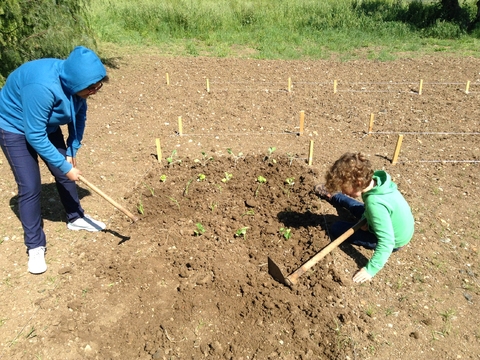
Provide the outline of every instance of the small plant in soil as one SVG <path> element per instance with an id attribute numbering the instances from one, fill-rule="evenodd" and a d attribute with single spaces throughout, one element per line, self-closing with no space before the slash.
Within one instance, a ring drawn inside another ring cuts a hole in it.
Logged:
<path id="1" fill-rule="evenodd" d="M 180 206 L 178 202 L 175 198 L 172 197 L 168 197 L 178 208 L 180 211 Z"/>
<path id="2" fill-rule="evenodd" d="M 210 210 L 213 212 L 217 206 L 217 203 L 213 202 L 209 205 Z"/>
<path id="3" fill-rule="evenodd" d="M 294 177 L 290 177 L 285 179 L 284 183 L 289 186 L 285 189 L 283 189 L 284 191 L 287 195 L 288 198 L 291 188 L 295 183 L 295 179 Z"/>
<path id="4" fill-rule="evenodd" d="M 259 183 L 255 192 L 255 197 L 257 197 L 259 190 L 261 185 L 267 182 L 267 180 L 262 176 L 258 176 L 257 181 Z"/>
<path id="5" fill-rule="evenodd" d="M 295 155 L 291 153 L 287 153 L 286 155 L 289 163 L 289 166 L 291 166 L 296 156 Z"/>
<path id="6" fill-rule="evenodd" d="M 145 185 L 150 192 L 151 196 L 155 196 L 155 192 L 154 188 L 145 183 Z"/>
<path id="7" fill-rule="evenodd" d="M 27 332 L 26 339 L 31 339 L 37 336 L 36 334 L 36 330 L 35 327 L 32 326 L 32 327 L 28 333 Z"/>
<path id="8" fill-rule="evenodd" d="M 198 174 L 197 179 L 197 181 L 202 182 L 200 181 L 205 181 L 206 179 L 206 175 L 201 173 L 202 174 Z"/>
<path id="9" fill-rule="evenodd" d="M 224 179 L 223 177 L 221 181 L 224 183 L 226 183 L 232 179 L 233 175 L 233 174 L 226 172 L 224 173 L 225 175 Z"/>
<path id="10" fill-rule="evenodd" d="M 239 229 L 235 232 L 235 237 L 240 237 L 242 236 L 245 240 L 246 238 L 247 229 L 250 227 L 243 227 Z"/>
<path id="11" fill-rule="evenodd" d="M 206 165 L 208 161 L 213 161 L 214 159 L 213 157 L 209 156 L 204 152 L 201 152 L 202 156 L 202 159 L 195 159 L 194 161 L 195 163 L 199 163 L 203 166 L 205 166 Z"/>
<path id="12" fill-rule="evenodd" d="M 288 229 L 283 227 L 279 229 L 280 234 L 287 240 L 289 240 L 291 236 L 291 229 Z"/>
<path id="13" fill-rule="evenodd" d="M 374 308 L 371 306 L 369 306 L 366 310 L 366 315 L 370 317 L 372 317 L 374 312 Z"/>
<path id="14" fill-rule="evenodd" d="M 183 161 L 180 159 L 178 159 L 177 150 L 175 150 L 177 149 L 173 150 L 170 156 L 166 159 L 168 164 L 168 165 L 172 165 L 176 163 L 180 163 Z"/>
<path id="15" fill-rule="evenodd" d="M 144 208 L 142 200 L 143 199 L 139 199 L 137 206 L 137 211 L 142 215 L 144 215 Z"/>
<path id="16" fill-rule="evenodd" d="M 183 195 L 185 196 L 188 195 L 189 187 L 191 183 L 192 183 L 194 179 L 190 179 L 187 183 L 185 188 L 184 191 Z"/>
<path id="17" fill-rule="evenodd" d="M 201 236 L 205 231 L 205 229 L 201 223 L 197 223 L 195 224 L 196 226 L 196 230 L 194 230 L 194 235 L 197 236 Z"/>
<path id="18" fill-rule="evenodd" d="M 242 216 L 242 217 L 247 215 L 252 216 L 256 215 L 255 214 L 254 210 L 252 209 L 250 209 L 248 210 L 240 216 Z"/>
<path id="19" fill-rule="evenodd" d="M 272 154 L 275 152 L 276 148 L 277 147 L 269 147 L 267 153 L 267 154 L 264 159 L 264 161 L 271 161 L 274 165 L 276 162 L 276 161 L 273 157 L 272 159 Z"/>
<path id="20" fill-rule="evenodd" d="M 243 158 L 243 154 L 244 153 L 240 152 L 237 154 L 234 153 L 231 148 L 227 148 L 228 155 L 229 154 L 234 158 L 235 166 L 237 162 L 240 158 Z"/>
<path id="21" fill-rule="evenodd" d="M 164 174 L 162 175 L 161 175 L 159 179 L 161 183 L 162 182 L 165 182 L 167 178 L 168 177 Z"/>

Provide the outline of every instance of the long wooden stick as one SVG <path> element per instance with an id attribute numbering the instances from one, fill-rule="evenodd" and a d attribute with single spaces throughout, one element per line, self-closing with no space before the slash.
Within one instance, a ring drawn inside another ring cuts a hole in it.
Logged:
<path id="1" fill-rule="evenodd" d="M 286 282 L 290 284 L 294 285 L 298 282 L 298 278 L 327 255 L 330 252 L 337 247 L 357 230 L 363 226 L 367 223 L 366 219 L 363 219 L 358 222 L 351 228 L 345 232 L 335 240 L 328 245 L 319 252 L 309 260 L 305 263 L 298 269 L 287 277 L 286 278 Z"/>
<path id="2" fill-rule="evenodd" d="M 138 221 L 139 218 L 134 215 L 110 197 L 103 192 L 101 190 L 91 183 L 81 175 L 80 174 L 79 179 L 81 181 L 99 195 L 109 202 L 116 208 L 121 211 L 131 219 L 135 222 Z"/>

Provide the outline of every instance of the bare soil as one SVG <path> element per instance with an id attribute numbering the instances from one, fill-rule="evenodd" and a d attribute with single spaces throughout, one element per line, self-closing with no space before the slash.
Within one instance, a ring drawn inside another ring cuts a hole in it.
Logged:
<path id="1" fill-rule="evenodd" d="M 141 219 L 135 223 L 82 183 L 78 183 L 83 206 L 89 214 L 108 223 L 105 233 L 69 232 L 51 175 L 43 164 L 43 215 L 48 244 L 48 272 L 37 276 L 29 275 L 22 228 L 16 212 L 16 182 L 2 153 L 0 159 L 0 359 L 401 359 L 478 359 L 480 354 L 479 295 L 479 136 L 480 60 L 475 58 L 427 57 L 390 62 L 276 61 L 200 58 L 164 58 L 151 52 L 111 58 L 110 81 L 89 102 L 89 118 L 83 146 L 77 160 L 85 178 Z M 367 153 L 376 168 L 388 170 L 410 204 L 416 220 L 416 233 L 408 247 L 392 255 L 386 265 L 369 284 L 353 284 L 352 275 L 373 255 L 371 251 L 345 244 L 328 254 L 290 289 L 269 276 L 267 261 L 269 256 L 287 276 L 329 243 L 328 225 L 340 218 L 349 218 L 349 214 L 317 198 L 311 191 L 331 163 L 347 150 Z M 391 164 L 399 133 L 404 135 L 397 164 Z M 300 127 L 300 111 L 305 112 L 303 134 Z M 162 154 L 158 162 L 156 140 L 160 141 Z M 374 117 L 372 133 L 367 135 L 372 113 Z M 312 165 L 307 164 L 312 143 Z"/>

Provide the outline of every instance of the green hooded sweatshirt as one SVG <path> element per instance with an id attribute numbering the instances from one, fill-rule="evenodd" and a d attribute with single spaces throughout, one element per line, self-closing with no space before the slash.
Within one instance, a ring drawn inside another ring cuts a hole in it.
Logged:
<path id="1" fill-rule="evenodd" d="M 396 184 L 391 180 L 391 176 L 384 171 L 375 171 L 373 177 L 376 184 L 372 189 L 362 194 L 362 198 L 365 206 L 365 211 L 363 216 L 367 219 L 369 230 L 375 234 L 378 240 L 376 248 L 372 257 L 365 267 L 368 274 L 374 277 L 378 271 L 382 269 L 391 254 L 393 249 L 401 247 L 407 244 L 412 238 L 414 231 L 414 219 L 410 207 L 398 189 Z"/>

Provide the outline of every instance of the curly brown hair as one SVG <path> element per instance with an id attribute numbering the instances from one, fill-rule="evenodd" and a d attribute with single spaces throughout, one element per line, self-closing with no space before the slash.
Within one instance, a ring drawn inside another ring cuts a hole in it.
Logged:
<path id="1" fill-rule="evenodd" d="M 325 186 L 330 193 L 341 191 L 345 188 L 351 187 L 352 189 L 365 188 L 369 185 L 372 179 L 374 171 L 372 169 L 370 161 L 361 153 L 345 153 L 330 167 L 325 176 L 326 181 Z"/>

